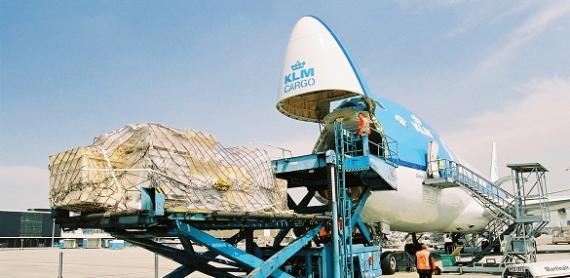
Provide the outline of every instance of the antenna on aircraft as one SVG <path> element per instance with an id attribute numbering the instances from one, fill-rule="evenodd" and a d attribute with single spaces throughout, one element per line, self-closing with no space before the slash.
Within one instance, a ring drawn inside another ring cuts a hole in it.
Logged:
<path id="1" fill-rule="evenodd" d="M 493 140 L 492 145 L 491 159 L 490 170 L 490 181 L 495 182 L 498 180 L 499 172 L 497 160 L 496 148 L 496 144 Z"/>

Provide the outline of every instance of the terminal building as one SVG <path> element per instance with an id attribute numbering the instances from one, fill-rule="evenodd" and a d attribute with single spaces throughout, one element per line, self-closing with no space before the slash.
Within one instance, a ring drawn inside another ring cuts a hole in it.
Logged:
<path id="1" fill-rule="evenodd" d="M 55 224 L 53 220 L 49 209 L 30 209 L 26 211 L 6 210 L 0 211 L 0 236 L 0 248 L 14 247 L 18 248 L 41 247 L 51 247 L 53 239 L 58 240 L 61 236 L 61 230 L 60 226 Z"/>

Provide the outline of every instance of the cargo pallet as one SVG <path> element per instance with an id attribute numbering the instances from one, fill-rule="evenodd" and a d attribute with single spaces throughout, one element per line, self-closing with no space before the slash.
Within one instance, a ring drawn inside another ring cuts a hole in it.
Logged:
<path id="1" fill-rule="evenodd" d="M 360 215 L 371 190 L 394 190 L 396 182 L 393 173 L 396 166 L 393 162 L 396 152 L 387 145 L 387 137 L 380 142 L 369 142 L 367 134 L 356 136 L 356 132 L 344 129 L 341 122 L 335 122 L 335 149 L 326 152 L 271 161 L 276 177 L 288 180 L 288 188 L 305 187 L 308 192 L 298 204 L 288 195 L 288 203 L 292 213 L 232 212 L 164 209 L 165 196 L 157 188 L 141 188 L 142 210 L 134 212 L 115 213 L 109 212 L 89 213 L 73 216 L 69 211 L 54 209 L 52 215 L 64 229 L 91 228 L 103 229 L 118 238 L 177 262 L 182 265 L 163 277 L 185 277 L 195 271 L 218 277 L 329 277 L 376 277 L 381 275 L 381 251 L 379 246 L 372 243 L 372 239 Z M 254 231 L 262 229 L 279 229 L 271 246 L 258 246 L 254 239 Z M 308 206 L 318 190 L 330 190 L 332 196 L 330 203 L 317 206 Z M 175 248 L 154 240 L 154 238 L 177 237 L 183 249 Z M 226 239 L 218 238 L 206 232 L 210 230 L 236 230 L 235 234 Z M 348 184 L 365 188 L 357 199 L 349 195 Z M 284 246 L 284 239 L 292 229 L 297 238 Z M 246 241 L 244 250 L 236 245 L 241 241 Z M 197 251 L 197 246 L 207 247 L 207 251 Z"/>

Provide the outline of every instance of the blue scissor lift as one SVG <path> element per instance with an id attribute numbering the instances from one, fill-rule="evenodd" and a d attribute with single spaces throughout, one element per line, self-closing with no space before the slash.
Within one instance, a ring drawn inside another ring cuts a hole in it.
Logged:
<path id="1" fill-rule="evenodd" d="M 69 211 L 55 209 L 52 214 L 64 229 L 91 228 L 103 229 L 112 235 L 177 262 L 182 265 L 164 277 L 185 277 L 195 271 L 218 277 L 376 277 L 381 275 L 380 262 L 381 252 L 380 247 L 374 244 L 360 214 L 372 190 L 394 190 L 397 183 L 395 172 L 397 155 L 397 146 L 385 136 L 374 130 L 378 142 L 372 142 L 366 134 L 362 136 L 344 128 L 341 121 L 334 122 L 335 149 L 326 152 L 271 161 L 276 177 L 288 180 L 288 188 L 306 187 L 308 193 L 297 203 L 288 194 L 288 205 L 295 213 L 214 212 L 164 209 L 164 194 L 157 188 L 141 188 L 142 210 L 137 212 L 115 213 L 88 213 L 72 216 Z M 272 246 L 260 247 L 254 242 L 254 231 L 261 229 L 279 229 Z M 213 236 L 207 230 L 238 230 L 233 236 L 224 239 Z M 157 240 L 157 238 L 177 238 L 184 249 L 176 248 Z M 322 193 L 329 201 L 316 206 L 309 206 L 317 192 Z M 292 229 L 297 237 L 287 245 L 282 244 Z M 245 248 L 239 248 L 237 244 L 245 240 Z"/>

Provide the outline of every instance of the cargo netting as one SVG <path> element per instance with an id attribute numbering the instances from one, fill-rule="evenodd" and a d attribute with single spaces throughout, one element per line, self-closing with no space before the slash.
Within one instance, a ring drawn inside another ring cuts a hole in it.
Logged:
<path id="1" fill-rule="evenodd" d="M 157 124 L 128 125 L 116 131 L 96 137 L 92 145 L 79 147 L 51 156 L 49 161 L 50 177 L 50 206 L 75 211 L 134 211 L 140 209 L 140 188 L 157 188 L 166 194 L 165 208 L 170 209 L 229 211 L 247 211 L 283 212 L 287 210 L 286 199 L 286 185 L 284 181 L 275 179 L 272 172 L 270 160 L 265 151 L 259 149 L 246 147 L 223 147 L 211 134 L 185 129 L 176 129 Z"/>

